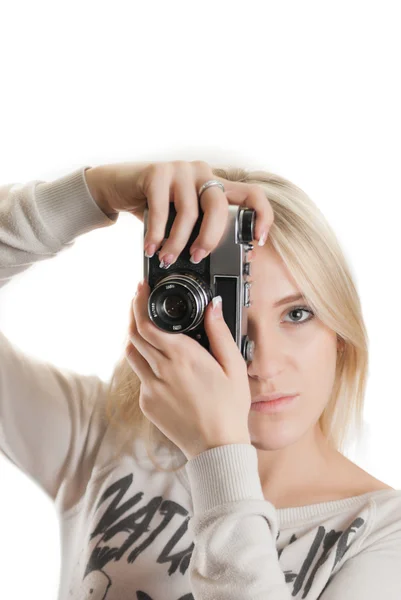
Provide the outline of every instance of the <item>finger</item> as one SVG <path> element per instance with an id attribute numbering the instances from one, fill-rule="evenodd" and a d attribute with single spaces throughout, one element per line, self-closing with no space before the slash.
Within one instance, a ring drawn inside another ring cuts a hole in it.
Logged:
<path id="1" fill-rule="evenodd" d="M 139 378 L 141 382 L 148 387 L 150 387 L 151 383 L 155 378 L 155 374 L 151 367 L 132 343 L 130 342 L 126 349 L 125 356 L 128 363 L 132 369 Z"/>
<path id="2" fill-rule="evenodd" d="M 197 191 L 194 186 L 193 175 L 193 170 L 190 163 L 182 161 L 175 161 L 176 168 L 173 179 L 171 183 L 171 188 L 176 214 L 168 237 L 159 253 L 159 259 L 161 260 L 169 254 L 171 257 L 168 264 L 172 264 L 182 252 L 187 244 L 195 225 L 199 215 L 199 211 Z"/>
<path id="3" fill-rule="evenodd" d="M 210 351 L 214 358 L 220 365 L 225 374 L 230 377 L 236 375 L 240 371 L 246 368 L 246 364 L 226 322 L 223 315 L 216 317 L 213 313 L 213 302 L 210 302 L 207 308 L 205 316 L 205 328 L 208 338 L 210 346 Z"/>
<path id="4" fill-rule="evenodd" d="M 197 248 L 206 251 L 202 256 L 202 260 L 212 252 L 218 245 L 223 235 L 227 225 L 228 211 L 228 203 L 226 195 L 219 186 L 211 186 L 204 191 L 201 196 L 200 203 L 203 213 L 199 233 L 188 251 L 192 254 Z M 213 178 L 213 175 L 208 178 Z"/>
<path id="5" fill-rule="evenodd" d="M 136 300 L 138 293 L 132 305 L 131 315 L 129 329 L 129 342 L 126 349 L 126 353 L 127 359 L 135 371 L 134 362 L 137 362 L 137 367 L 141 369 L 142 376 L 145 377 L 144 381 L 148 386 L 154 378 L 161 379 L 160 360 L 168 360 L 161 352 L 150 343 L 144 339 L 138 329 L 136 320 L 137 318 L 135 314 L 138 310 Z"/>
<path id="6" fill-rule="evenodd" d="M 230 205 L 236 205 L 256 210 L 256 217 L 254 239 L 259 241 L 264 230 L 268 231 L 274 220 L 274 213 L 266 194 L 262 186 L 255 183 L 240 182 L 228 180 L 214 175 L 212 170 L 207 171 L 208 164 L 201 161 L 197 161 L 199 174 L 199 178 L 197 182 L 198 190 L 207 179 L 214 179 L 223 183 L 225 190 L 225 195 Z M 222 195 L 222 190 L 217 186 L 213 186 L 202 193 L 201 202 L 205 195 L 214 190 L 219 190 Z M 194 241 L 193 246 L 201 247 L 202 241 L 199 239 L 202 233 L 201 229 L 199 235 Z"/>
<path id="7" fill-rule="evenodd" d="M 161 245 L 165 236 L 166 225 L 168 220 L 170 200 L 170 187 L 173 173 L 171 163 L 153 163 L 149 167 L 144 180 L 143 189 L 145 195 L 147 199 L 148 211 L 147 231 L 144 240 L 144 249 L 146 250 L 149 245 L 154 244 L 157 250 Z"/>
<path id="8" fill-rule="evenodd" d="M 255 230 L 254 235 L 255 240 L 259 241 L 264 231 L 268 232 L 274 220 L 274 213 L 265 191 L 261 185 L 241 182 L 237 182 L 225 181 L 226 193 L 229 200 L 230 204 L 237 204 L 255 210 L 256 214 Z"/>
<path id="9" fill-rule="evenodd" d="M 161 360 L 171 360 L 177 349 L 188 343 L 186 334 L 173 334 L 162 330 L 156 326 L 150 318 L 148 312 L 148 304 L 150 289 L 148 283 L 144 280 L 141 290 L 138 290 L 133 302 L 133 308 L 130 327 L 133 336 L 138 338 L 136 344 L 138 348 L 152 368 L 157 367 Z"/>

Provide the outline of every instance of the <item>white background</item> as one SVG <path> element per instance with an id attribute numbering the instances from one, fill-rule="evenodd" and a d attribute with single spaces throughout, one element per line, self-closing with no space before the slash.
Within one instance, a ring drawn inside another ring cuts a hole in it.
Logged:
<path id="1" fill-rule="evenodd" d="M 362 443 L 349 450 L 348 457 L 379 479 L 401 490 L 400 384 L 399 371 L 401 325 L 398 305 L 400 285 L 400 54 L 398 2 L 306 1 L 255 2 L 119 1 L 105 3 L 79 0 L 22 2 L 17 0 L 1 4 L 0 184 L 55 179 L 82 166 L 122 161 L 197 160 L 271 170 L 295 182 L 317 203 L 337 233 L 350 264 L 361 298 L 370 341 L 370 374 L 366 400 L 365 433 Z M 129 306 L 142 272 L 141 240 L 143 225 L 131 215 L 121 214 L 117 225 L 81 236 L 64 255 L 36 265 L 1 291 L 1 328 L 7 336 L 26 351 L 53 363 L 108 379 L 120 354 L 127 327 Z M 36 484 L 2 456 L 0 460 L 1 595 L 10 600 L 31 597 L 38 590 L 42 600 L 53 600 L 57 594 L 61 561 L 58 524 L 53 505 Z"/>

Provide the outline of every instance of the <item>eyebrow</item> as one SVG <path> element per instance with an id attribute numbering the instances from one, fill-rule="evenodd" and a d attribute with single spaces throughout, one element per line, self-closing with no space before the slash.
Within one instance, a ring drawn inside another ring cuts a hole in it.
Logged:
<path id="1" fill-rule="evenodd" d="M 301 293 L 297 293 L 292 295 L 287 296 L 276 302 L 273 306 L 276 307 L 295 301 L 300 300 L 305 300 L 305 298 Z"/>

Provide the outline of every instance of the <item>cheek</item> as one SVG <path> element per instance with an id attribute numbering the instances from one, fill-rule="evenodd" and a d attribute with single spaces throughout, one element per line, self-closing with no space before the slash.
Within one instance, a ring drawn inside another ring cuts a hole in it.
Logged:
<path id="1" fill-rule="evenodd" d="M 335 337 L 320 332 L 314 337 L 313 341 L 311 341 L 303 347 L 302 358 L 303 372 L 305 376 L 304 382 L 306 387 L 310 387 L 311 392 L 315 391 L 321 401 L 327 401 L 332 389 L 335 377 L 336 359 L 336 341 Z"/>

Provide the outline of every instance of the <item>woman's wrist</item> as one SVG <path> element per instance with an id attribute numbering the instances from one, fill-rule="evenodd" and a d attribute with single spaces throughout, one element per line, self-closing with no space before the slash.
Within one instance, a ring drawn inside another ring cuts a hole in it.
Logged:
<path id="1" fill-rule="evenodd" d="M 107 187 L 104 173 L 100 167 L 95 167 L 91 168 L 85 169 L 84 174 L 88 188 L 93 199 L 101 210 L 108 216 L 112 216 L 118 213 L 110 205 L 107 196 Z"/>

